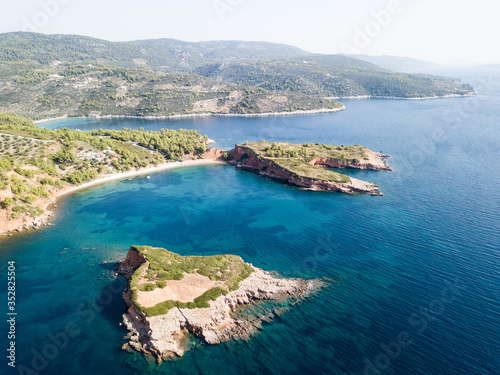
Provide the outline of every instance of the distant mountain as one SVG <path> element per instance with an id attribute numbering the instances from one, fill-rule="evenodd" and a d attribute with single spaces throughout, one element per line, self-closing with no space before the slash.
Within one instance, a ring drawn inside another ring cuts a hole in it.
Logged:
<path id="1" fill-rule="evenodd" d="M 416 98 L 466 94 L 472 91 L 472 87 L 457 80 L 445 77 L 395 72 L 366 61 L 339 55 L 317 55 L 286 45 L 263 42 L 221 41 L 191 43 L 172 39 L 143 40 L 127 42 L 112 42 L 78 35 L 53 35 L 19 32 L 0 35 L 0 111 L 12 111 L 33 118 L 66 115 L 74 116 L 109 115 L 164 116 L 178 114 L 219 113 L 246 114 L 334 109 L 342 105 L 327 98 L 358 96 Z"/>
<path id="2" fill-rule="evenodd" d="M 357 55 L 346 55 L 352 58 L 369 62 L 378 66 L 384 69 L 401 72 L 410 72 L 419 71 L 421 72 L 427 69 L 435 68 L 439 66 L 439 64 L 431 62 L 405 57 L 391 56 L 387 55 L 379 56 L 361 55 L 355 54 Z"/>
<path id="3" fill-rule="evenodd" d="M 500 64 L 483 64 L 485 65 L 479 65 L 475 67 L 477 68 L 494 69 L 500 69 Z"/>
<path id="4" fill-rule="evenodd" d="M 21 61 L 49 65 L 56 61 L 64 63 L 95 63 L 132 68 L 140 67 L 169 72 L 187 72 L 193 70 L 202 65 L 223 61 L 240 61 L 306 56 L 311 54 L 296 47 L 280 44 L 263 42 L 223 41 L 200 42 L 196 43 L 170 39 L 143 40 L 126 42 L 113 42 L 84 36 L 72 35 L 48 35 L 36 33 L 20 32 L 0 34 L 0 61 Z"/>
<path id="5" fill-rule="evenodd" d="M 206 65 L 199 68 L 194 72 L 219 82 L 261 87 L 268 90 L 275 90 L 282 89 L 309 95 L 328 97 L 372 96 L 411 98 L 441 96 L 452 94 L 465 94 L 472 91 L 471 87 L 451 78 L 427 75 L 399 73 L 383 69 L 371 63 L 345 56 L 337 55 L 310 55 L 306 57 L 230 63 L 226 62 Z"/>

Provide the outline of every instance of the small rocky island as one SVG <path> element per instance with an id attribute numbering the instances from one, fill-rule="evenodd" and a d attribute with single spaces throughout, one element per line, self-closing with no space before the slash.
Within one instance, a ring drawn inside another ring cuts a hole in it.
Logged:
<path id="1" fill-rule="evenodd" d="M 258 174 L 265 177 L 294 185 L 308 190 L 323 191 L 334 191 L 352 194 L 357 193 L 369 193 L 373 195 L 381 195 L 378 185 L 351 177 L 334 171 L 328 168 L 373 170 L 378 171 L 392 171 L 385 161 L 389 156 L 370 150 L 366 147 L 361 145 L 345 146 L 336 146 L 317 143 L 292 144 L 287 142 L 283 143 L 263 142 L 247 142 L 237 145 L 230 151 L 224 154 L 225 161 L 235 166 Z"/>
<path id="2" fill-rule="evenodd" d="M 181 357 L 187 349 L 185 343 L 190 332 L 210 345 L 236 339 L 249 337 L 255 329 L 256 322 L 239 319 L 233 314 L 237 309 L 258 300 L 281 300 L 298 296 L 302 297 L 320 288 L 324 284 L 318 280 L 286 279 L 278 278 L 263 270 L 244 262 L 238 255 L 191 256 L 181 256 L 165 249 L 146 246 L 132 246 L 129 250 L 126 258 L 119 263 L 118 272 L 128 278 L 130 282 L 123 294 L 129 308 L 122 319 L 129 332 L 129 343 L 124 345 L 124 349 L 133 349 L 153 356 L 160 362 L 165 359 Z"/>

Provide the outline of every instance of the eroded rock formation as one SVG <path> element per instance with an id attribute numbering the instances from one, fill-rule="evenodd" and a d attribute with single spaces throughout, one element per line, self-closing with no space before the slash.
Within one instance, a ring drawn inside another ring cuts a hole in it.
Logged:
<path id="1" fill-rule="evenodd" d="M 128 344 L 124 345 L 124 349 L 131 348 L 137 351 L 152 355 L 159 361 L 169 358 L 181 357 L 187 349 L 184 344 L 187 334 L 191 333 L 210 344 L 215 344 L 227 341 L 251 336 L 257 327 L 260 320 L 248 321 L 235 318 L 233 312 L 240 307 L 248 305 L 257 300 L 277 300 L 295 296 L 304 296 L 322 286 L 322 282 L 315 280 L 289 279 L 280 279 L 261 269 L 254 267 L 254 271 L 245 279 L 239 283 L 239 288 L 219 297 L 214 301 L 210 301 L 210 307 L 189 309 L 175 307 L 169 310 L 167 314 L 148 317 L 132 302 L 130 289 L 125 289 L 124 298 L 128 306 L 127 313 L 123 315 L 123 323 L 131 333 L 127 336 L 131 339 Z M 126 258 L 119 265 L 119 273 L 128 277 L 143 263 L 148 260 L 131 247 Z M 267 319 L 268 315 L 261 318 Z"/>
<path id="2" fill-rule="evenodd" d="M 264 177 L 276 180 L 310 190 L 323 191 L 334 191 L 351 194 L 358 193 L 369 193 L 373 195 L 381 195 L 378 185 L 351 177 L 349 182 L 337 182 L 310 178 L 299 175 L 281 166 L 269 159 L 260 157 L 250 148 L 242 146 L 237 146 L 228 153 L 232 155 L 229 163 L 235 166 L 258 174 Z M 350 168 L 355 169 L 366 169 L 382 171 L 391 171 L 384 160 L 389 156 L 367 150 L 368 160 L 360 160 L 356 162 L 351 160 L 346 160 L 341 162 L 328 158 L 318 157 L 311 160 L 309 164 L 320 167 Z"/>

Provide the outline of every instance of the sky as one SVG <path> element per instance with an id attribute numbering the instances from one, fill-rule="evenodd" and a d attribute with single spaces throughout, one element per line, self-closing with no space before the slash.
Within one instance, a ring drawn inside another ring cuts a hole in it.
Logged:
<path id="1" fill-rule="evenodd" d="M 0 0 L 0 33 L 16 31 L 34 31 L 49 34 L 79 34 L 114 41 L 125 41 L 141 39 L 172 38 L 188 41 L 225 40 L 266 41 L 293 45 L 312 52 L 329 54 L 340 53 L 405 56 L 442 63 L 472 62 L 477 63 L 500 63 L 500 46 L 497 39 L 500 34 L 500 1 L 496 0 L 340 0 L 108 0 Z"/>

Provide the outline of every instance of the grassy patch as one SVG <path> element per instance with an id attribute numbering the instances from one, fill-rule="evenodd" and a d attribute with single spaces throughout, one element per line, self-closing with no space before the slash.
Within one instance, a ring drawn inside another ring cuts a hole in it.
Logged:
<path id="1" fill-rule="evenodd" d="M 147 246 L 131 246 L 134 250 L 146 256 L 148 262 L 143 264 L 135 271 L 130 280 L 130 287 L 132 294 L 132 301 L 148 316 L 152 316 L 166 314 L 172 307 L 187 308 L 206 308 L 210 306 L 209 302 L 214 300 L 221 295 L 225 295 L 230 291 L 238 289 L 240 281 L 244 280 L 253 272 L 253 268 L 244 262 L 240 257 L 233 255 L 195 256 L 182 256 L 162 248 L 155 248 Z M 163 288 L 168 285 L 168 280 L 181 280 L 185 273 L 192 274 L 197 273 L 215 280 L 222 282 L 221 286 L 215 287 L 207 291 L 189 303 L 169 300 L 148 308 L 141 306 L 137 301 L 137 291 L 150 291 L 158 287 Z"/>
<path id="2" fill-rule="evenodd" d="M 320 180 L 341 183 L 346 183 L 350 182 L 350 178 L 344 174 L 338 173 L 328 169 L 312 165 L 311 162 L 316 158 L 323 158 L 330 159 L 341 164 L 350 165 L 359 163 L 360 159 L 367 159 L 366 151 L 367 147 L 358 145 L 348 146 L 336 146 L 317 143 L 292 144 L 287 142 L 283 143 L 272 143 L 263 141 L 261 142 L 248 142 L 239 146 L 251 148 L 260 158 L 269 160 L 299 177 L 304 177 L 316 180 Z"/>

